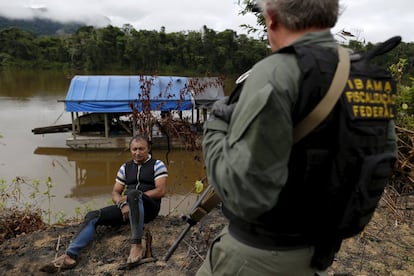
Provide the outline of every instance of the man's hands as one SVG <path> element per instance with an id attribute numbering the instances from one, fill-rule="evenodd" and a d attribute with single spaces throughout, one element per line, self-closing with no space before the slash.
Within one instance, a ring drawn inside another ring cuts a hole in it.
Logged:
<path id="1" fill-rule="evenodd" d="M 211 109 L 211 114 L 213 119 L 217 118 L 228 123 L 229 123 L 236 103 L 228 104 L 227 104 L 229 97 L 227 96 L 220 99 L 215 102 L 214 103 Z"/>
<path id="2" fill-rule="evenodd" d="M 129 217 L 129 209 L 128 205 L 124 205 L 124 206 L 120 208 L 122 213 L 123 219 L 123 221 L 126 221 Z"/>
<path id="3" fill-rule="evenodd" d="M 124 222 L 125 221 L 128 219 L 129 215 L 129 208 L 127 203 L 127 199 L 126 196 L 122 196 L 116 203 L 117 206 L 121 211 L 123 218 Z"/>

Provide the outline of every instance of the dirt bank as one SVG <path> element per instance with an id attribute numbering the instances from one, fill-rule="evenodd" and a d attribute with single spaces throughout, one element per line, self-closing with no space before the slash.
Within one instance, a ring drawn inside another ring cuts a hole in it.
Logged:
<path id="1" fill-rule="evenodd" d="M 149 225 L 153 237 L 152 252 L 157 261 L 141 265 L 129 271 L 118 271 L 118 266 L 125 261 L 129 251 L 128 239 L 129 235 L 128 227 L 114 228 L 100 228 L 95 241 L 81 253 L 78 265 L 74 269 L 57 273 L 59 275 L 152 275 L 194 275 L 206 254 L 209 242 L 222 228 L 227 223 L 219 209 L 215 209 L 198 224 L 191 229 L 170 259 L 166 262 L 162 260 L 169 248 L 182 231 L 185 225 L 181 219 L 176 217 L 159 217 Z M 352 275 L 414 275 L 414 232 L 412 228 L 414 200 L 412 196 L 406 198 L 406 202 L 395 211 L 388 206 L 381 206 L 363 235 L 345 241 L 337 258 L 329 273 L 348 273 Z M 52 226 L 42 230 L 26 234 L 4 241 L 0 246 L 0 275 L 48 275 L 38 270 L 43 266 L 55 258 L 58 237 L 60 236 L 60 243 L 59 254 L 63 253 L 65 248 L 77 229 L 77 224 L 70 225 Z"/>

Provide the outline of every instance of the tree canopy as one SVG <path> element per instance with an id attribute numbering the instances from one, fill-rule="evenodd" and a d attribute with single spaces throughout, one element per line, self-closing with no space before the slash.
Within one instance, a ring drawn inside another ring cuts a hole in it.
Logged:
<path id="1" fill-rule="evenodd" d="M 77 72 L 94 73 L 104 72 L 108 73 L 121 72 L 130 72 L 146 74 L 170 74 L 201 75 L 215 74 L 237 76 L 248 70 L 252 65 L 269 54 L 266 38 L 259 39 L 243 34 L 238 34 L 234 31 L 229 29 L 219 32 L 205 26 L 199 31 L 193 31 L 166 33 L 163 26 L 160 31 L 150 30 L 137 30 L 127 23 L 121 28 L 109 25 L 103 28 L 98 28 L 91 26 L 83 26 L 77 29 L 74 34 L 47 35 L 40 36 L 28 31 L 13 27 L 0 30 L 0 69 L 14 68 L 49 69 L 63 69 Z M 401 59 L 407 60 L 403 79 L 403 83 L 410 82 L 409 77 L 414 75 L 414 43 L 402 43 L 398 48 L 378 58 L 378 62 L 387 67 L 396 63 Z M 349 40 L 348 46 L 355 50 L 366 50 L 374 45 L 370 43 L 363 43 L 356 40 Z"/>
<path id="2" fill-rule="evenodd" d="M 15 28 L 3 29 L 0 33 L 0 68 L 12 68 L 27 67 L 35 69 L 68 68 L 80 71 L 128 71 L 152 73 L 161 71 L 168 73 L 181 72 L 191 74 L 237 74 L 245 72 L 257 61 L 269 54 L 265 41 L 254 39 L 245 35 L 238 35 L 234 30 L 227 30 L 219 32 L 210 29 L 205 25 L 201 31 L 166 33 L 163 27 L 160 31 L 136 30 L 131 25 L 124 25 L 121 29 L 110 25 L 104 28 L 97 28 L 90 26 L 81 27 L 73 35 L 49 36 L 36 36 L 30 32 Z"/>

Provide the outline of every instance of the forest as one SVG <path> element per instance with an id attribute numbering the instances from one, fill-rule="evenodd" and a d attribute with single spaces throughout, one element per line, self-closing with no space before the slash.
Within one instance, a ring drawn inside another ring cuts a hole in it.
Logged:
<path id="1" fill-rule="evenodd" d="M 205 26 L 200 32 L 191 31 L 187 32 L 166 33 L 164 27 L 160 31 L 136 30 L 131 25 L 125 25 L 121 28 L 109 25 L 104 28 L 97 28 L 90 26 L 84 26 L 78 29 L 74 34 L 39 36 L 27 31 L 16 28 L 9 28 L 0 30 L 0 68 L 61 69 L 69 69 L 81 72 L 131 72 L 151 74 L 161 72 L 165 74 L 184 74 L 188 75 L 201 74 L 239 74 L 247 70 L 257 61 L 269 53 L 265 41 L 256 40 L 245 35 L 238 35 L 232 30 L 217 32 Z"/>
<path id="2" fill-rule="evenodd" d="M 69 70 L 78 73 L 120 72 L 145 74 L 200 75 L 219 74 L 225 76 L 236 76 L 246 71 L 255 63 L 270 53 L 266 39 L 259 39 L 235 32 L 229 29 L 219 32 L 205 26 L 199 31 L 187 31 L 167 33 L 164 26 L 159 31 L 151 30 L 136 30 L 130 24 L 126 24 L 120 28 L 111 25 L 101 28 L 90 26 L 81 26 L 73 33 L 65 33 L 49 35 L 40 35 L 33 32 L 16 27 L 12 27 L 0 29 L 0 69 Z M 410 85 L 410 76 L 414 76 L 414 43 L 403 43 L 394 50 L 382 56 L 377 58 L 377 62 L 387 67 L 404 60 L 404 75 L 401 83 Z M 357 51 L 369 49 L 373 44 L 365 43 L 355 40 L 347 40 L 347 47 Z"/>

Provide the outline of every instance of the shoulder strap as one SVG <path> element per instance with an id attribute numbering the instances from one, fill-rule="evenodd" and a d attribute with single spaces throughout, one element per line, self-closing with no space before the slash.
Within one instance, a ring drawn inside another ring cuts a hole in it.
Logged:
<path id="1" fill-rule="evenodd" d="M 343 46 L 338 46 L 339 62 L 333 80 L 327 93 L 312 111 L 300 122 L 296 125 L 293 131 L 293 137 L 294 143 L 296 143 L 308 134 L 322 122 L 328 115 L 332 110 L 338 100 L 344 89 L 347 80 L 349 76 L 350 66 L 350 59 L 348 51 Z"/>

